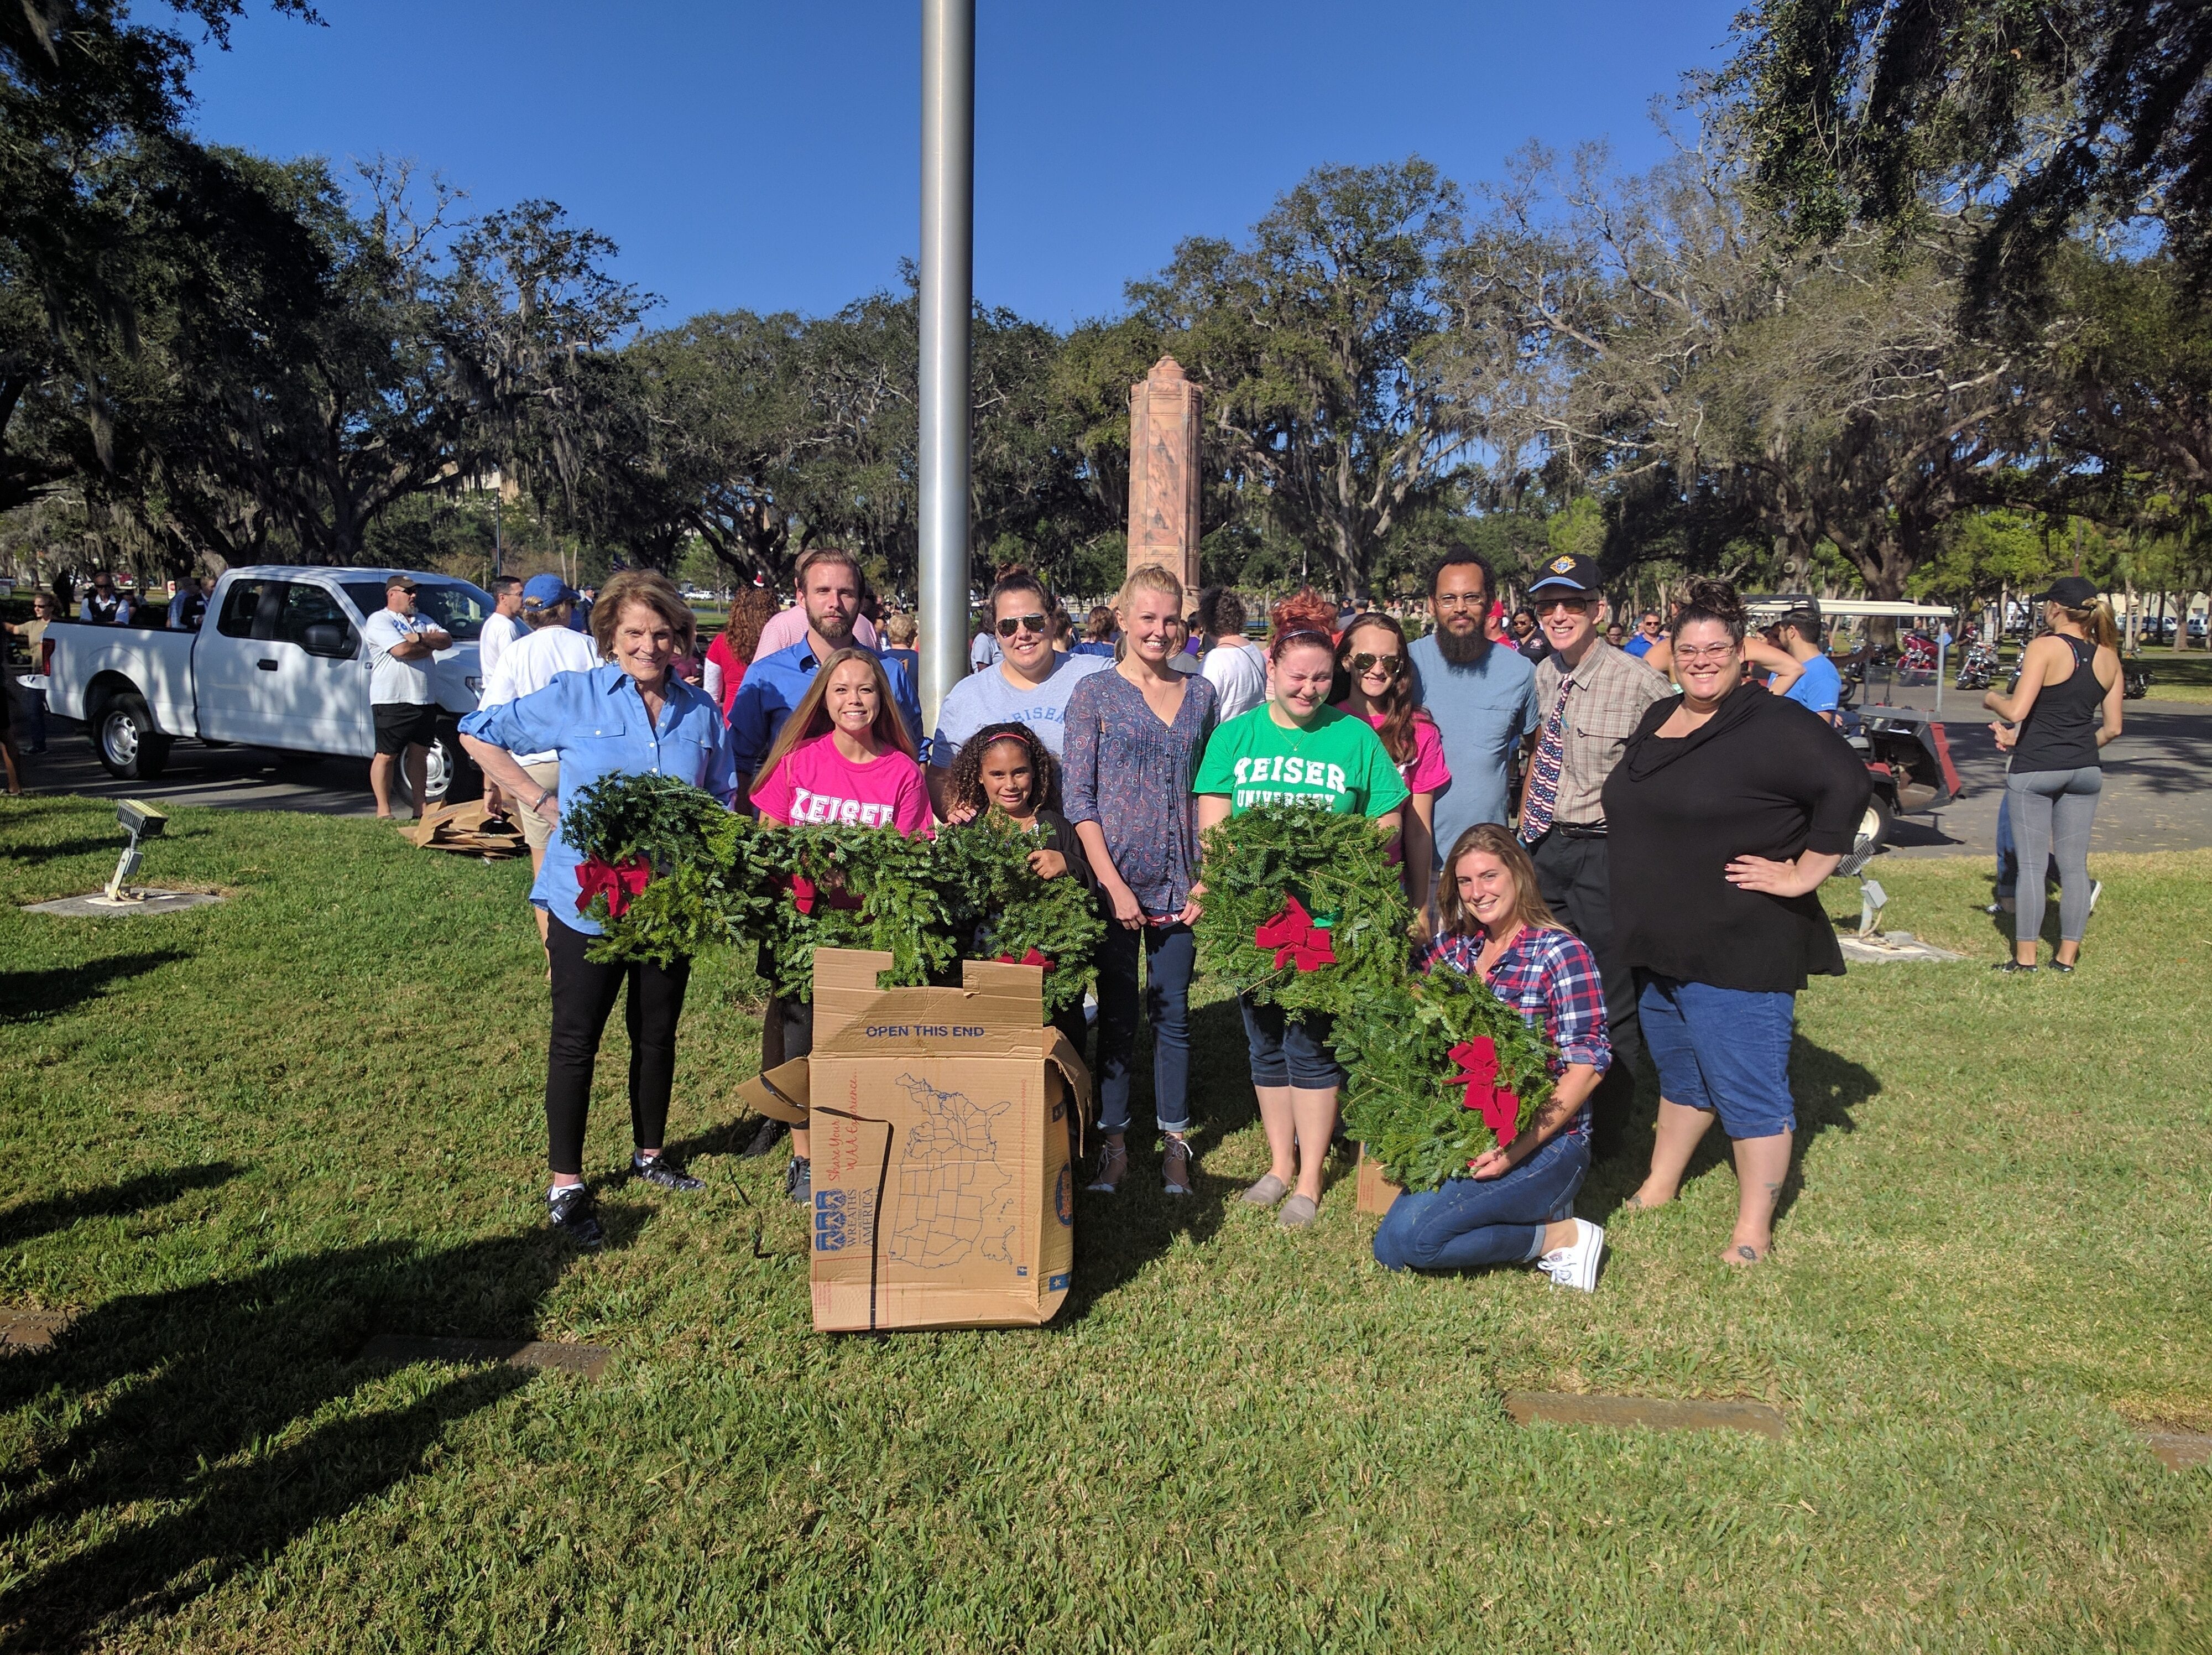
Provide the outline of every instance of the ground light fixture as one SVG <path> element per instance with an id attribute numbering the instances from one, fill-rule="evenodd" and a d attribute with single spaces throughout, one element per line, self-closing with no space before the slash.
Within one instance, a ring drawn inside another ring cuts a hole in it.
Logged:
<path id="1" fill-rule="evenodd" d="M 103 892 L 107 903 L 143 902 L 149 893 L 130 889 L 126 883 L 138 870 L 142 863 L 141 841 L 163 834 L 167 820 L 167 813 L 152 806 L 137 800 L 125 800 L 118 804 L 116 818 L 129 837 L 114 871 Z"/>

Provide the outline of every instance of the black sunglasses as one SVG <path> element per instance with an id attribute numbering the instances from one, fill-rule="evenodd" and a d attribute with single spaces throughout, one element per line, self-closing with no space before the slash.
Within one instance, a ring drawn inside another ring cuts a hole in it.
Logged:
<path id="1" fill-rule="evenodd" d="M 1041 634 L 1048 630 L 1049 624 L 1047 617 L 1042 613 L 1033 613 L 1026 616 L 1000 618 L 996 623 L 996 632 L 1002 637 L 1012 637 L 1018 630 Z"/>
<path id="2" fill-rule="evenodd" d="M 1347 663 L 1352 676 L 1362 676 L 1380 666 L 1394 678 L 1404 672 L 1404 658 L 1400 654 L 1377 655 L 1364 652 L 1352 656 Z"/>

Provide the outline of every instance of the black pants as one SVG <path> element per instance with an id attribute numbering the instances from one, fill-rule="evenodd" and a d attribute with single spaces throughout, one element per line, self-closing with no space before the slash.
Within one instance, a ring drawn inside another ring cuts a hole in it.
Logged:
<path id="1" fill-rule="evenodd" d="M 550 1170 L 556 1174 L 580 1174 L 588 1105 L 600 1038 L 616 999 L 628 983 L 625 1013 L 631 1050 L 629 1089 L 635 1147 L 661 1147 L 672 1087 L 676 1036 L 691 967 L 687 958 L 666 969 L 649 963 L 601 965 L 584 957 L 590 937 L 563 924 L 556 915 L 549 924 L 552 1012 L 546 1095 Z"/>
<path id="2" fill-rule="evenodd" d="M 1598 965 L 1603 986 L 1613 1062 L 1592 1096 L 1593 1153 L 1601 1158 L 1620 1148 L 1633 1104 L 1636 1063 L 1646 1055 L 1638 1009 L 1638 990 L 1633 971 L 1620 958 L 1611 912 L 1608 846 L 1606 838 L 1571 838 L 1554 829 L 1531 848 L 1540 893 L 1553 912 L 1590 948 Z"/>

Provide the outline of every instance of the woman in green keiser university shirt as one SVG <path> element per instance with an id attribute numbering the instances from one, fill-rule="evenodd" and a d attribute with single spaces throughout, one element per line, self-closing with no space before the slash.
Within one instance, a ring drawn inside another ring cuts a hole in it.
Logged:
<path id="1" fill-rule="evenodd" d="M 1383 837 L 1395 838 L 1408 791 L 1373 727 L 1327 703 L 1334 672 L 1334 603 L 1306 589 L 1275 605 L 1267 667 L 1269 700 L 1213 732 L 1194 783 L 1200 833 L 1258 805 L 1290 804 L 1373 818 Z M 1243 1196 L 1255 1205 L 1271 1206 L 1285 1196 L 1279 1220 L 1285 1228 L 1304 1229 L 1314 1222 L 1322 1190 L 1323 1165 L 1336 1125 L 1338 1089 L 1344 1077 L 1330 1046 L 1330 1019 L 1319 1013 L 1291 1014 L 1247 998 L 1240 999 L 1249 1047 L 1251 1075 L 1270 1149 L 1271 1170 Z"/>

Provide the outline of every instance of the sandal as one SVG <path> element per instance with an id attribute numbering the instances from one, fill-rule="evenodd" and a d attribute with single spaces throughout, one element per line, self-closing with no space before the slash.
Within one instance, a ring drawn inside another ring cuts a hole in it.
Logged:
<path id="1" fill-rule="evenodd" d="M 1091 1181 L 1085 1185 L 1087 1190 L 1114 1194 L 1127 1170 L 1128 1159 L 1126 1146 L 1109 1142 L 1100 1152 L 1097 1165 Z"/>
<path id="2" fill-rule="evenodd" d="M 1163 1158 L 1164 1191 L 1170 1196 L 1182 1196 L 1192 1195 L 1191 1168 L 1192 1159 L 1190 1147 L 1186 1139 L 1170 1135 L 1168 1139 Z"/>

